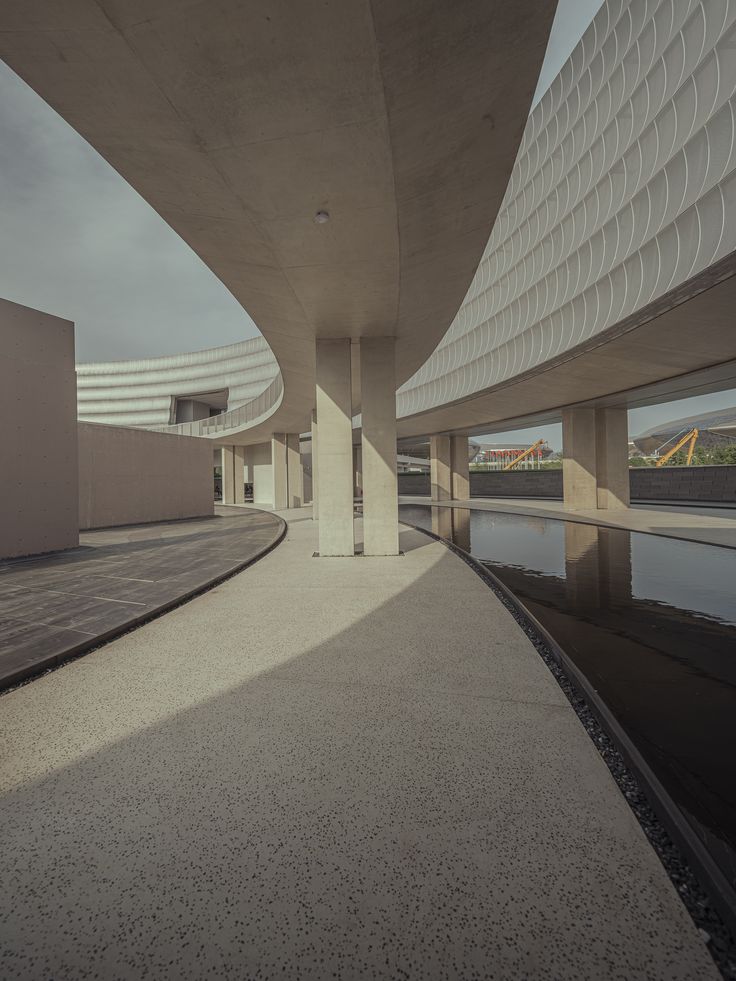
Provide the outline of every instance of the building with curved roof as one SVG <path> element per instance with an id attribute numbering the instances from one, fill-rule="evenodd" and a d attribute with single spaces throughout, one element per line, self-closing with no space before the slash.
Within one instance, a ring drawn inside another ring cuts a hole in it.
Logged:
<path id="1" fill-rule="evenodd" d="M 677 436 L 682 435 L 696 427 L 699 431 L 698 446 L 702 448 L 711 448 L 721 446 L 736 446 L 736 406 L 702 414 L 683 417 L 670 422 L 657 424 L 633 439 L 634 444 L 644 455 L 649 455 L 671 443 Z"/>

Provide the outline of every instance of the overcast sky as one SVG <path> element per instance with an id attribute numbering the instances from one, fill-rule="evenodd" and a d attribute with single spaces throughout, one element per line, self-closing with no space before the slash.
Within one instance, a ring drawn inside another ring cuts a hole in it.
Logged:
<path id="1" fill-rule="evenodd" d="M 144 357 L 199 349 L 233 342 L 258 334 L 253 322 L 210 271 L 137 194 L 95 152 L 3 63 L 0 66 L 0 296 L 75 321 L 78 362 Z M 534 103 L 543 95 L 599 7 L 601 0 L 560 0 Z M 677 406 L 638 410 L 630 424 L 636 433 L 659 421 L 688 413 Z M 736 392 L 692 401 L 694 412 L 736 403 Z M 548 427 L 550 442 L 559 449 L 559 427 Z M 547 434 L 546 427 L 530 431 L 533 437 Z M 515 439 L 510 432 L 502 440 Z"/>
<path id="2" fill-rule="evenodd" d="M 0 296 L 75 321 L 78 362 L 151 356 L 195 350 L 233 342 L 258 334 L 250 318 L 220 282 L 177 235 L 105 161 L 0 60 Z"/>

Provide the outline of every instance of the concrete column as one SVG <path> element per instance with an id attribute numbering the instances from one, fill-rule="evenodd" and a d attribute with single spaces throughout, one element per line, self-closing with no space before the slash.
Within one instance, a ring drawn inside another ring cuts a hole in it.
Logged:
<path id="1" fill-rule="evenodd" d="M 596 427 L 595 409 L 591 408 L 570 408 L 563 410 L 562 419 L 563 441 L 563 498 L 565 510 L 597 509 Z"/>
<path id="2" fill-rule="evenodd" d="M 302 506 L 304 502 L 303 471 L 301 459 L 300 437 L 297 433 L 287 435 L 286 455 L 287 461 L 288 503 L 288 507 L 297 508 Z"/>
<path id="3" fill-rule="evenodd" d="M 363 498 L 363 484 L 362 461 L 362 446 L 358 445 L 353 445 L 353 461 L 354 483 L 354 498 Z"/>
<path id="4" fill-rule="evenodd" d="M 364 555 L 398 555 L 398 495 L 397 472 L 395 347 L 395 339 L 391 337 L 362 338 L 360 349 L 361 404 L 362 422 L 362 463 Z"/>
<path id="5" fill-rule="evenodd" d="M 451 477 L 451 445 L 449 436 L 432 436 L 430 440 L 430 466 L 431 488 L 431 499 L 436 501 L 449 500 L 452 494 Z"/>
<path id="6" fill-rule="evenodd" d="M 317 484 L 319 527 L 319 556 L 354 556 L 352 443 L 351 346 L 349 338 L 339 339 L 318 339 L 316 343 L 316 409 L 319 422 L 319 436 L 317 450 Z"/>
<path id="7" fill-rule="evenodd" d="M 241 446 L 222 446 L 222 504 L 244 504 L 244 476 L 245 448 Z"/>
<path id="8" fill-rule="evenodd" d="M 469 462 L 468 439 L 467 434 L 453 435 L 450 440 L 451 462 L 451 492 L 453 500 L 465 500 L 470 498 L 469 477 Z"/>
<path id="9" fill-rule="evenodd" d="M 311 476 L 313 520 L 318 520 L 318 486 L 317 482 L 318 432 L 316 409 L 312 410 L 311 441 Z"/>
<path id="10" fill-rule="evenodd" d="M 273 476 L 273 506 L 275 510 L 283 510 L 289 506 L 288 497 L 287 441 L 287 434 L 274 434 L 271 441 L 271 457 Z"/>
<path id="11" fill-rule="evenodd" d="M 596 408 L 595 413 L 597 476 L 597 508 L 602 509 L 624 509 L 629 507 L 630 501 L 628 451 L 628 421 L 626 408 Z"/>

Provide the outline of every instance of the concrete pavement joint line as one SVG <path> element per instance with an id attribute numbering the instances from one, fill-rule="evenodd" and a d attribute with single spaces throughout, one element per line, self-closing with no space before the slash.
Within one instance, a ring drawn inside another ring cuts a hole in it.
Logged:
<path id="1" fill-rule="evenodd" d="M 12 583 L 13 588 L 34 592 L 42 592 L 57 595 L 77 597 L 81 597 L 128 606 L 147 606 L 144 602 L 128 600 L 121 600 L 85 593 L 81 593 L 48 588 L 41 585 L 28 586 L 18 583 Z"/>
<path id="2" fill-rule="evenodd" d="M 708 938 L 709 950 L 724 978 L 731 981 L 736 978 L 736 905 L 731 887 L 659 781 L 618 722 L 599 697 L 596 691 L 522 601 L 485 566 L 454 543 L 426 529 L 403 522 L 407 526 L 441 542 L 475 571 L 512 614 L 534 645 L 568 700 L 607 766 L 683 901 L 695 925 Z M 693 864 L 710 886 L 706 891 L 693 869 Z"/>

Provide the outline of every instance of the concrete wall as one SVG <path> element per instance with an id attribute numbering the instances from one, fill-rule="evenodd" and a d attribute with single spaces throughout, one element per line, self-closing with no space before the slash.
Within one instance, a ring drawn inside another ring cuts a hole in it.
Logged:
<path id="1" fill-rule="evenodd" d="M 76 389 L 74 346 L 74 326 L 71 322 L 4 300 L 0 300 L 0 417 L 2 421 L 2 438 L 0 442 L 0 559 L 64 549 L 78 545 Z"/>
<path id="2" fill-rule="evenodd" d="M 700 467 L 634 468 L 629 470 L 631 500 L 689 501 L 736 504 L 736 466 L 704 466 Z M 562 499 L 562 470 L 557 470 L 470 473 L 471 497 L 508 497 L 550 499 Z M 430 474 L 399 474 L 399 495 L 416 496 L 430 496 Z"/>
<path id="3" fill-rule="evenodd" d="M 79 528 L 84 529 L 185 518 L 214 514 L 212 447 L 208 440 L 89 423 L 79 423 Z"/>
<path id="4" fill-rule="evenodd" d="M 253 503 L 269 506 L 273 506 L 274 500 L 274 488 L 273 473 L 270 442 L 246 447 L 246 464 L 253 487 Z"/>

